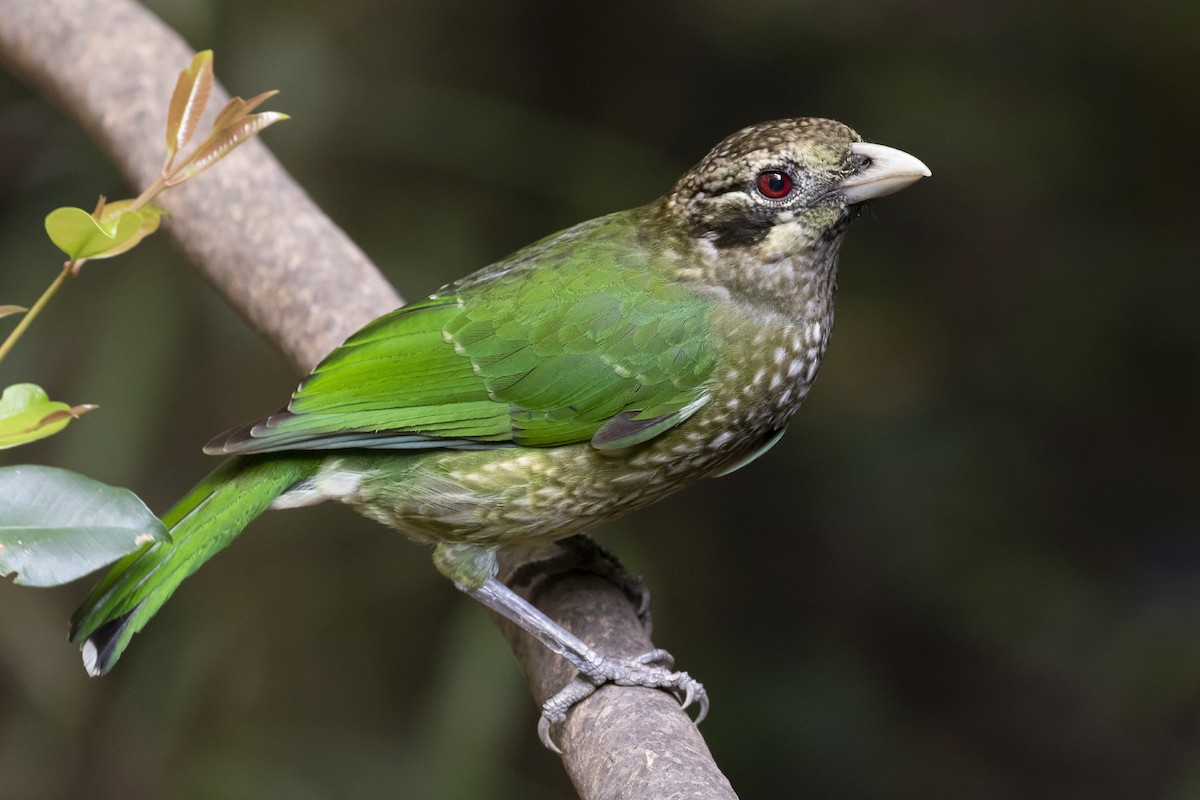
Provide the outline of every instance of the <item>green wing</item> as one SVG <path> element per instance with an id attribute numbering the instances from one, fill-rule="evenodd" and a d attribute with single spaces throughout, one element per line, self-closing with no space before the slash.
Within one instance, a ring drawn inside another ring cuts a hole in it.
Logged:
<path id="1" fill-rule="evenodd" d="M 647 441 L 686 419 L 707 401 L 706 385 L 716 365 L 708 318 L 714 302 L 681 286 L 667 265 L 656 263 L 644 250 L 619 237 L 574 229 L 534 246 L 425 300 L 402 308 L 371 323 L 330 354 L 299 387 L 285 411 L 214 440 L 208 452 L 231 453 L 301 449 L 550 446 L 589 441 L 598 448 L 625 447 Z"/>

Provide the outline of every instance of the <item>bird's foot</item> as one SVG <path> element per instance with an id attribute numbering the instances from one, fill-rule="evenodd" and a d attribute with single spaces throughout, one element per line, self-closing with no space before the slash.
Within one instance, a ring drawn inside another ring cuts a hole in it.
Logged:
<path id="1" fill-rule="evenodd" d="M 601 686 L 608 683 L 620 686 L 637 686 L 668 691 L 674 695 L 684 710 L 696 702 L 699 710 L 694 723 L 699 724 L 707 715 L 709 704 L 707 693 L 702 684 L 685 672 L 672 670 L 674 659 L 666 650 L 657 649 L 632 658 L 617 658 L 600 656 L 562 689 L 543 704 L 541 717 L 538 724 L 538 735 L 544 746 L 557 753 L 562 753 L 550 734 L 550 727 L 565 720 L 568 711 L 577 703 L 590 696 Z"/>
<path id="2" fill-rule="evenodd" d="M 642 577 L 631 573 L 622 565 L 615 555 L 595 542 L 589 535 L 579 534 L 556 541 L 554 554 L 522 564 L 515 569 L 506 581 L 510 586 L 529 586 L 539 577 L 562 574 L 577 570 L 591 573 L 603 578 L 620 588 L 635 607 L 638 618 L 648 635 L 652 635 L 652 617 L 650 609 L 650 591 Z"/>
<path id="3" fill-rule="evenodd" d="M 496 578 L 491 578 L 475 588 L 457 584 L 459 589 L 523 629 L 548 649 L 569 661 L 579 673 L 566 687 L 545 703 L 539 726 L 540 739 L 551 750 L 561 752 L 549 736 L 549 727 L 565 718 L 567 712 L 574 704 L 591 695 L 601 686 L 608 683 L 620 686 L 636 686 L 669 691 L 678 699 L 682 707 L 686 708 L 695 702 L 699 704 L 698 723 L 707 715 L 709 703 L 704 686 L 685 672 L 672 670 L 674 660 L 665 650 L 654 650 L 634 658 L 616 658 L 601 655 L 583 641 L 554 621 Z"/>

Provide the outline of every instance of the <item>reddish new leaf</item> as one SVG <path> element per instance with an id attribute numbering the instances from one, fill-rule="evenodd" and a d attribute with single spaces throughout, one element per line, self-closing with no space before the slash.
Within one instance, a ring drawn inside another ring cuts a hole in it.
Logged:
<path id="1" fill-rule="evenodd" d="M 214 133 L 192 154 L 184 165 L 174 173 L 168 181 L 168 185 L 174 185 L 193 177 L 211 166 L 241 144 L 254 136 L 273 123 L 290 118 L 285 114 L 274 112 L 264 112 L 249 116 L 236 123 Z"/>
<path id="2" fill-rule="evenodd" d="M 212 130 L 218 131 L 242 119 L 263 102 L 279 93 L 278 90 L 269 90 L 247 100 L 237 97 L 233 97 L 218 114 L 213 123 Z"/>
<path id="3" fill-rule="evenodd" d="M 180 73 L 169 104 L 166 132 L 167 158 L 163 171 L 164 175 L 168 172 L 177 152 L 190 142 L 209 99 L 213 83 L 213 55 L 210 49 L 196 54 L 187 68 Z"/>

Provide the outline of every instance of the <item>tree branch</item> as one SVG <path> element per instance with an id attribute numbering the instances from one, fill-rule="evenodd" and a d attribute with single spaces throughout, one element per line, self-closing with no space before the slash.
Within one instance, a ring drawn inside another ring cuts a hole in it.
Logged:
<path id="1" fill-rule="evenodd" d="M 190 260 L 255 329 L 281 351 L 299 374 L 306 373 L 332 348 L 360 326 L 403 302 L 366 256 L 316 206 L 257 139 L 245 145 L 203 176 L 163 195 L 162 202 L 173 214 L 165 227 Z M 193 55 L 192 49 L 158 19 L 130 0 L 107 0 L 101 14 L 86 0 L 0 0 L 0 57 L 9 68 L 66 111 L 103 148 L 133 187 L 144 187 L 156 177 L 161 164 L 161 147 L 167 103 L 177 74 Z M 575 708 L 556 733 L 568 774 L 585 800 L 616 798 L 735 798 L 695 727 L 668 694 L 649 690 L 604 688 Z M 536 586 L 537 605 L 603 653 L 635 655 L 653 648 L 625 597 L 614 585 L 587 575 L 575 573 L 547 578 Z M 569 666 L 506 622 L 503 629 L 528 678 L 539 703 L 569 680 Z M 219 108 L 228 96 L 216 86 L 211 105 Z"/>

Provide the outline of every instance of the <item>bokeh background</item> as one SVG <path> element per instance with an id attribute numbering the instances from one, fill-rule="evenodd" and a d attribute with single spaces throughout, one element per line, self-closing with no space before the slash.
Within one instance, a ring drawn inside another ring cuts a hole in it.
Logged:
<path id="1" fill-rule="evenodd" d="M 852 231 L 843 252 L 837 329 L 817 386 L 781 444 L 753 466 L 606 527 L 600 537 L 653 587 L 658 641 L 707 684 L 715 701 L 703 733 L 741 797 L 906 798 L 1200 798 L 1200 271 L 1197 267 L 1200 4 L 1161 0 L 1131 3 L 660 0 L 606 3 L 338 0 L 155 0 L 147 4 L 197 47 L 215 47 L 218 77 L 236 94 L 281 89 L 273 106 L 294 116 L 264 137 L 293 173 L 411 299 L 570 223 L 653 199 L 722 136 L 748 123 L 790 115 L 830 115 L 927 161 L 935 177 L 878 204 Z M 561 798 L 572 792 L 555 759 L 536 744 L 534 707 L 499 633 L 431 568 L 422 550 L 338 507 L 270 515 L 181 589 L 109 678 L 88 680 L 65 639 L 66 621 L 87 583 L 48 591 L 0 585 L 0 794 L 15 798 Z M 4 366 L 0 383 L 35 380 L 63 399 L 103 406 L 54 440 L 0 455 L 0 463 L 55 463 L 137 491 L 161 511 L 212 465 L 198 450 L 211 434 L 277 408 L 295 384 L 285 365 L 202 283 L 162 236 L 128 256 L 92 267 L 56 301 Z M 60 262 L 40 230 L 50 208 L 131 193 L 81 132 L 8 75 L 0 80 L 0 303 L 31 303 Z"/>

